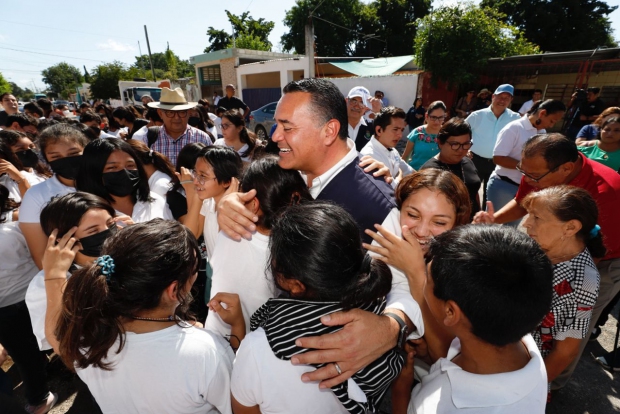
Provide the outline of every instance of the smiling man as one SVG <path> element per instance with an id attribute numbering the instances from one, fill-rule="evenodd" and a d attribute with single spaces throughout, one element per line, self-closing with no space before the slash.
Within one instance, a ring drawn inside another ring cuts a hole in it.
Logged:
<path id="1" fill-rule="evenodd" d="M 5 126 L 8 116 L 18 113 L 18 102 L 16 98 L 12 94 L 8 93 L 3 93 L 5 94 L 0 95 L 0 101 L 2 106 L 4 110 L 0 112 L 0 128 L 3 128 Z"/>
<path id="2" fill-rule="evenodd" d="M 346 99 L 347 107 L 348 129 L 348 137 L 354 141 L 357 150 L 360 151 L 370 139 L 373 134 L 373 122 L 367 122 L 364 118 L 364 114 L 370 110 L 374 113 L 378 112 L 381 108 L 381 101 L 371 96 L 367 88 L 360 86 L 356 86 L 349 91 Z"/>

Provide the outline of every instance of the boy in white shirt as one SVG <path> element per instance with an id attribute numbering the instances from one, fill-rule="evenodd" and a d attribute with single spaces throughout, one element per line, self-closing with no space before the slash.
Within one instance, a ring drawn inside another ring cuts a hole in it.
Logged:
<path id="1" fill-rule="evenodd" d="M 394 179 L 391 184 L 395 188 L 403 177 L 415 171 L 408 163 L 403 160 L 398 152 L 395 148 L 402 137 L 403 131 L 407 127 L 406 118 L 406 114 L 403 109 L 389 106 L 382 109 L 373 122 L 375 133 L 368 143 L 364 146 L 360 152 L 361 155 L 369 155 L 375 159 L 385 164 L 389 169 L 391 174 Z"/>
<path id="2" fill-rule="evenodd" d="M 428 354 L 418 347 L 418 358 L 440 357 L 413 390 L 413 351 L 408 354 L 407 365 L 393 385 L 392 397 L 394 414 L 475 412 L 479 414 L 492 413 L 544 413 L 547 397 L 547 376 L 544 362 L 530 334 L 549 309 L 551 302 L 553 267 L 539 246 L 526 235 L 506 226 L 466 225 L 440 235 L 432 242 L 426 258 L 429 263 L 425 272 L 421 252 L 412 251 L 417 270 L 407 272 L 413 293 L 423 310 Z"/>

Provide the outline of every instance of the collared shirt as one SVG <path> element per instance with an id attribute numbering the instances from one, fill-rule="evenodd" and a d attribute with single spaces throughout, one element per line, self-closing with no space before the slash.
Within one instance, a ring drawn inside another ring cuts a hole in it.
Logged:
<path id="1" fill-rule="evenodd" d="M 472 131 L 472 139 L 473 143 L 472 152 L 483 158 L 491 159 L 493 155 L 493 151 L 499 132 L 509 123 L 520 118 L 519 114 L 509 109 L 507 109 L 501 114 L 499 118 L 495 116 L 490 107 L 473 112 L 465 120 L 470 124 Z"/>
<path id="2" fill-rule="evenodd" d="M 348 137 L 355 142 L 361 125 L 367 125 L 367 123 L 364 117 L 360 117 L 360 122 L 354 127 L 352 127 L 350 123 L 347 123 L 348 129 Z"/>
<path id="3" fill-rule="evenodd" d="M 566 184 L 585 189 L 591 195 L 596 202 L 599 212 L 598 223 L 601 229 L 604 244 L 607 249 L 607 253 L 603 260 L 620 258 L 620 223 L 617 212 L 620 205 L 620 175 L 615 171 L 610 168 L 599 163 L 591 160 L 580 154 L 580 158 L 582 165 L 581 171 L 572 181 Z M 538 190 L 528 184 L 523 176 L 515 198 L 519 204 L 528 193 Z"/>
<path id="4" fill-rule="evenodd" d="M 490 413 L 516 414 L 529 413 L 544 413 L 547 399 L 547 376 L 544 362 L 533 339 L 529 334 L 520 340 L 530 354 L 530 361 L 522 368 L 516 371 L 485 375 L 475 374 L 466 371 L 451 361 L 461 352 L 460 339 L 454 338 L 446 358 L 441 358 L 432 366 L 429 374 L 413 389 L 409 406 L 407 412 L 421 414 L 445 414 L 463 411 L 481 414 Z"/>
<path id="5" fill-rule="evenodd" d="M 212 144 L 208 135 L 204 132 L 188 125 L 185 132 L 182 135 L 175 139 L 170 136 L 167 132 L 165 126 L 162 126 L 159 131 L 158 138 L 152 146 L 151 149 L 165 155 L 173 165 L 176 165 L 178 155 L 182 148 L 188 144 L 200 142 L 208 146 Z M 147 138 L 146 134 L 140 137 L 141 141 L 148 145 Z"/>
<path id="6" fill-rule="evenodd" d="M 315 200 L 322 190 L 331 180 L 351 162 L 358 157 L 358 153 L 356 149 L 353 140 L 347 139 L 347 146 L 349 151 L 341 160 L 323 174 L 313 179 L 309 191 L 312 196 Z M 308 182 L 306 175 L 302 172 L 302 176 L 305 182 Z"/>
<path id="7" fill-rule="evenodd" d="M 528 117 L 523 117 L 511 122 L 502 129 L 499 133 L 498 138 L 493 151 L 493 156 L 506 156 L 514 159 L 520 162 L 522 149 L 526 141 L 530 138 L 539 133 L 545 133 L 545 130 L 538 130 L 533 126 Z M 521 173 L 515 169 L 506 168 L 498 165 L 494 171 L 496 175 L 506 177 L 518 184 L 522 177 Z"/>
<path id="8" fill-rule="evenodd" d="M 392 182 L 392 187 L 396 188 L 399 182 L 396 179 L 401 169 L 403 173 L 403 177 L 415 171 L 412 167 L 403 160 L 398 152 L 395 148 L 388 149 L 379 141 L 373 136 L 360 152 L 361 155 L 368 155 L 380 162 L 384 163 L 388 168 L 394 180 Z"/>

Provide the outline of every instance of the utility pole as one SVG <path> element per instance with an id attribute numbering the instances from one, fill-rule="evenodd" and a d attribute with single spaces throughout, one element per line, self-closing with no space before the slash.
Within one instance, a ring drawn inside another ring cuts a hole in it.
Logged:
<path id="1" fill-rule="evenodd" d="M 315 78 L 315 70 L 314 47 L 314 31 L 312 18 L 311 14 L 308 18 L 308 21 L 305 27 L 305 53 L 308 60 L 308 78 Z"/>
<path id="2" fill-rule="evenodd" d="M 152 73 L 154 82 L 156 79 L 155 73 L 154 71 L 152 58 L 149 40 L 148 36 L 147 27 L 148 26 L 144 25 L 145 37 L 146 37 L 147 47 L 149 55 L 149 59 Z"/>

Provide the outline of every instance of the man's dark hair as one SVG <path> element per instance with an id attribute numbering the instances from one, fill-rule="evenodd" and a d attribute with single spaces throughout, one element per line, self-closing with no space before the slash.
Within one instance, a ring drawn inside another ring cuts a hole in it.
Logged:
<path id="1" fill-rule="evenodd" d="M 591 92 L 595 94 L 598 94 L 600 92 L 600 88 L 596 87 L 589 87 L 588 89 L 587 87 L 587 92 Z"/>
<path id="2" fill-rule="evenodd" d="M 88 108 L 91 108 L 91 105 L 88 103 L 85 102 L 83 103 L 79 106 L 80 111 L 82 109 Z"/>
<path id="3" fill-rule="evenodd" d="M 292 81 L 283 88 L 283 94 L 298 92 L 309 93 L 311 96 L 310 107 L 316 118 L 317 123 L 324 124 L 333 119 L 337 120 L 340 125 L 338 136 L 343 140 L 348 139 L 348 122 L 346 101 L 339 89 L 331 82 L 327 80 L 318 78 L 308 78 L 296 81 Z"/>
<path id="4" fill-rule="evenodd" d="M 0 94 L 0 101 L 4 99 L 7 95 L 8 96 L 13 94 L 10 92 L 6 92 L 2 94 Z"/>
<path id="5" fill-rule="evenodd" d="M 112 115 L 115 118 L 121 119 L 131 123 L 135 123 L 136 117 L 133 112 L 129 109 L 124 107 L 118 107 L 113 110 Z"/>
<path id="6" fill-rule="evenodd" d="M 32 126 L 37 127 L 39 123 L 38 120 L 23 113 L 17 113 L 8 116 L 6 121 L 5 126 L 10 127 L 13 123 L 17 122 L 21 128 L 28 126 Z"/>
<path id="7" fill-rule="evenodd" d="M 80 115 L 80 122 L 83 123 L 88 122 L 95 121 L 99 124 L 102 122 L 101 117 L 97 114 L 91 111 L 85 111 L 84 113 Z"/>
<path id="8" fill-rule="evenodd" d="M 391 123 L 393 118 L 400 118 L 404 120 L 406 119 L 406 114 L 404 110 L 400 108 L 392 106 L 389 106 L 382 108 L 380 112 L 376 117 L 374 121 L 375 132 L 377 127 L 381 127 L 381 129 L 385 131 L 385 130 Z"/>
<path id="9" fill-rule="evenodd" d="M 524 144 L 522 152 L 522 158 L 531 158 L 537 156 L 541 156 L 546 160 L 548 169 L 553 169 L 567 162 L 577 162 L 579 155 L 575 142 L 571 140 L 559 133 L 550 133 L 548 134 L 537 134 L 531 138 Z"/>
<path id="10" fill-rule="evenodd" d="M 499 347 L 517 342 L 524 336 L 535 329 L 551 308 L 553 267 L 546 255 L 533 239 L 520 231 L 507 226 L 475 225 L 464 225 L 439 235 L 431 243 L 427 259 L 432 260 L 430 271 L 434 284 L 433 294 L 439 299 L 445 301 L 452 300 L 458 305 L 471 324 L 472 333 L 485 342 Z"/>
<path id="11" fill-rule="evenodd" d="M 149 120 L 153 122 L 158 122 L 162 123 L 163 119 L 159 116 L 157 109 L 155 108 L 148 107 L 146 111 L 145 112 L 145 119 Z"/>
<path id="12" fill-rule="evenodd" d="M 538 93 L 543 94 L 543 93 L 542 89 L 534 89 L 533 93 L 532 94 L 532 95 L 536 93 Z"/>
<path id="13" fill-rule="evenodd" d="M 24 111 L 28 111 L 34 113 L 36 113 L 39 117 L 43 117 L 44 113 L 42 109 L 36 104 L 32 102 L 31 102 L 24 104 Z"/>
<path id="14" fill-rule="evenodd" d="M 49 99 L 45 98 L 40 98 L 36 100 L 36 104 L 46 113 L 52 112 L 53 108 L 52 102 Z"/>

